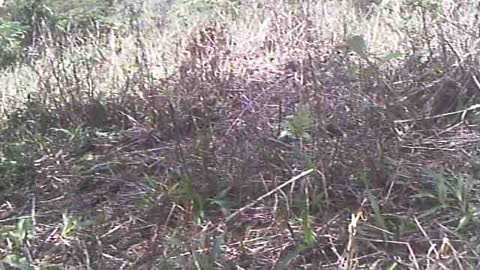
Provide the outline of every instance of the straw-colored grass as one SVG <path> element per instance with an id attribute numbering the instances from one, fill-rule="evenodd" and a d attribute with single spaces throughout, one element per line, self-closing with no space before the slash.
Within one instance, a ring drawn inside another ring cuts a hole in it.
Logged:
<path id="1" fill-rule="evenodd" d="M 479 139 L 477 119 L 480 83 L 478 77 L 478 11 L 475 3 L 466 1 L 267 1 L 149 1 L 126 7 L 117 2 L 108 29 L 95 29 L 81 35 L 73 30 L 59 43 L 57 32 L 44 26 L 28 56 L 0 73 L 3 116 L 0 147 L 0 268 L 31 269 L 474 269 L 478 268 L 478 191 L 479 163 L 476 150 Z"/>

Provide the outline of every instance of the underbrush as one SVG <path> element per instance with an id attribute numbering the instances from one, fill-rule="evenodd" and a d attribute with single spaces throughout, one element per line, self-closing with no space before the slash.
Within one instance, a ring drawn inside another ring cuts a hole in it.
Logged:
<path id="1" fill-rule="evenodd" d="M 128 23 L 96 33 L 94 28 L 79 44 L 76 39 L 57 40 L 46 27 L 38 37 L 39 55 L 27 63 L 14 65 L 2 75 L 4 121 L 1 128 L 0 191 L 0 255 L 6 268 L 21 269 L 474 269 L 478 266 L 478 179 L 479 175 L 477 114 L 479 99 L 477 14 L 474 4 L 415 1 L 353 1 L 318 1 L 245 3 L 241 0 L 197 5 L 176 3 L 162 19 L 145 6 L 129 13 Z"/>

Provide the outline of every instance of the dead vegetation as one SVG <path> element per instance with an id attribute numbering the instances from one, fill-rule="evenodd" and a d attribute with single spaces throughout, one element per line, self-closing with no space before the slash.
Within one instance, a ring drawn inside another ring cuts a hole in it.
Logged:
<path id="1" fill-rule="evenodd" d="M 478 11 L 473 3 L 430 4 L 421 2 L 386 1 L 357 8 L 348 1 L 301 1 L 297 4 L 267 1 L 233 8 L 217 7 L 216 18 L 188 28 L 192 33 L 180 35 L 165 26 L 141 28 L 140 20 L 99 38 L 92 38 L 80 45 L 58 46 L 45 35 L 42 40 L 44 56 L 27 67 L 37 85 L 29 100 L 8 113 L 2 129 L 0 177 L 0 253 L 4 267 L 15 269 L 476 269 L 478 265 L 478 164 L 476 149 L 480 139 L 476 121 L 478 106 L 478 30 L 475 22 Z M 171 44 L 161 54 L 156 51 L 165 43 Z M 25 76 L 20 67 L 11 76 Z"/>

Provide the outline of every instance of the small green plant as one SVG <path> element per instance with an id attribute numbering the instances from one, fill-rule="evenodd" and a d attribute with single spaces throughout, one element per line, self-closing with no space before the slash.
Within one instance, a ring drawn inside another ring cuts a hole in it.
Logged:
<path id="1" fill-rule="evenodd" d="M 362 171 L 359 176 L 360 179 L 359 179 L 365 190 L 365 193 L 368 200 L 373 211 L 375 220 L 375 225 L 382 230 L 384 238 L 387 239 L 388 235 L 386 233 L 388 230 L 387 222 L 386 222 L 384 217 L 382 213 L 380 204 L 378 200 L 372 192 L 370 188 L 370 184 L 367 171 Z"/>
<path id="2" fill-rule="evenodd" d="M 78 127 L 71 130 L 62 129 L 58 128 L 53 129 L 53 130 L 61 132 L 67 135 L 68 137 L 69 142 L 76 143 L 80 142 L 83 138 L 88 136 L 88 131 L 81 126 Z"/>
<path id="3" fill-rule="evenodd" d="M 286 255 L 280 259 L 276 269 L 289 269 L 288 267 L 292 260 L 306 252 L 311 251 L 314 246 L 315 236 L 312 228 L 310 212 L 308 198 L 302 195 L 294 198 L 294 204 L 297 208 L 301 209 L 301 213 L 300 220 L 294 222 L 299 223 L 302 230 L 303 241 L 300 243 L 291 251 Z"/>
<path id="4" fill-rule="evenodd" d="M 226 216 L 230 215 L 230 208 L 232 207 L 233 203 L 227 198 L 227 194 L 229 190 L 230 189 L 226 188 L 218 193 L 214 198 L 209 199 L 210 203 L 219 207 L 223 215 Z"/>
<path id="5" fill-rule="evenodd" d="M 30 266 L 30 265 L 28 261 L 24 256 L 16 254 L 10 254 L 4 257 L 2 261 L 2 262 L 11 267 L 15 269 L 26 270 L 34 269 Z"/>
<path id="6" fill-rule="evenodd" d="M 313 247 L 314 239 L 314 234 L 311 226 L 310 211 L 310 204 L 309 199 L 306 195 L 302 194 L 300 195 L 296 195 L 293 199 L 293 203 L 295 207 L 301 211 L 300 220 L 300 224 L 302 229 L 303 235 L 303 243 L 307 248 L 311 248 Z"/>
<path id="7" fill-rule="evenodd" d="M 32 147 L 32 143 L 22 142 L 20 143 L 9 143 L 3 146 L 0 158 L 0 189 L 13 187 L 19 185 L 24 185 L 32 183 L 37 172 L 30 155 L 35 151 L 36 147 Z"/>
<path id="8" fill-rule="evenodd" d="M 194 191 L 192 180 L 188 174 L 182 174 L 180 177 L 180 181 L 177 185 L 176 183 L 171 190 L 179 199 L 182 204 L 188 205 L 193 214 L 193 218 L 195 223 L 202 223 L 205 218 L 205 211 L 209 204 L 209 201 L 205 198 L 202 197 Z"/>
<path id="9" fill-rule="evenodd" d="M 20 246 L 28 239 L 32 236 L 33 230 L 32 222 L 31 219 L 27 218 L 21 218 L 17 223 L 16 228 L 14 231 L 10 231 L 8 234 L 8 238 L 14 241 L 15 246 L 19 247 Z"/>
<path id="10" fill-rule="evenodd" d="M 64 239 L 68 240 L 79 228 L 79 224 L 78 220 L 71 216 L 67 213 L 66 212 L 62 214 L 62 216 L 63 224 L 61 234 L 62 239 Z"/>
<path id="11" fill-rule="evenodd" d="M 13 21 L 5 21 L 0 19 L 0 68 L 1 68 L 15 61 L 22 52 L 22 41 L 26 33 L 26 26 L 19 22 Z"/>
<path id="12" fill-rule="evenodd" d="M 433 172 L 432 177 L 435 183 L 435 188 L 436 193 L 435 194 L 438 201 L 441 206 L 445 206 L 447 205 L 448 193 L 448 188 L 446 182 L 445 176 L 441 173 L 434 173 Z"/>
<path id="13" fill-rule="evenodd" d="M 284 129 L 280 135 L 280 139 L 287 137 L 293 137 L 298 139 L 303 138 L 309 138 L 313 125 L 313 119 L 310 112 L 304 110 L 300 110 L 295 112 L 291 121 L 286 124 Z"/>
<path id="14" fill-rule="evenodd" d="M 400 235 L 412 233 L 416 231 L 417 230 L 417 226 L 416 225 L 413 221 L 408 218 L 403 218 L 398 221 L 394 223 L 393 222 L 389 223 L 389 225 L 398 227 L 397 228 L 398 234 Z"/>
<path id="15" fill-rule="evenodd" d="M 32 134 L 46 135 L 52 128 L 57 128 L 59 125 L 59 119 L 57 114 L 41 101 L 35 99 L 31 99 L 24 103 L 24 106 L 9 113 L 9 118 L 6 124 L 9 127 L 3 131 L 19 136 L 23 136 L 29 139 Z"/>
<path id="16" fill-rule="evenodd" d="M 308 249 L 307 247 L 303 245 L 300 245 L 295 248 L 295 249 L 291 251 L 285 256 L 281 258 L 280 259 L 276 269 L 280 270 L 289 269 L 289 265 L 293 260 L 304 252 Z"/>
<path id="17" fill-rule="evenodd" d="M 374 213 L 376 226 L 380 228 L 385 231 L 388 231 L 387 223 L 386 223 L 383 215 L 381 211 L 380 205 L 377 199 L 372 193 L 370 189 L 367 189 L 366 192 L 368 200 L 369 198 L 370 204 Z M 383 235 L 386 236 L 386 234 Z"/>
<path id="18" fill-rule="evenodd" d="M 450 213 L 458 219 L 457 230 L 463 230 L 470 226 L 474 220 L 475 211 L 471 205 L 471 200 L 469 197 L 469 191 L 471 190 L 474 176 L 454 175 L 454 174 L 447 176 L 445 172 L 438 172 L 430 170 L 426 170 L 427 173 L 433 181 L 434 186 L 430 189 L 421 190 L 412 197 L 414 198 L 427 199 L 433 203 L 432 207 L 423 214 L 425 216 L 440 212 Z"/>
<path id="19" fill-rule="evenodd" d="M 305 246 L 308 248 L 312 248 L 313 246 L 314 240 L 314 236 L 313 231 L 311 226 L 310 217 L 308 213 L 308 211 L 304 211 L 304 212 L 302 215 L 302 226 L 304 241 Z"/>
<path id="20" fill-rule="evenodd" d="M 27 270 L 32 269 L 26 257 L 22 254 L 21 249 L 25 244 L 25 242 L 33 237 L 33 225 L 31 219 L 27 218 L 22 218 L 18 220 L 18 221 L 14 230 L 0 230 L 5 232 L 0 233 L 1 237 L 12 243 L 11 248 L 8 255 L 4 258 L 2 262 L 16 269 Z"/>
<path id="21" fill-rule="evenodd" d="M 364 59 L 368 59 L 367 43 L 366 42 L 363 36 L 359 35 L 355 35 L 347 38 L 346 43 L 350 49 L 356 53 L 361 57 Z"/>
<path id="22" fill-rule="evenodd" d="M 136 199 L 135 204 L 140 208 L 146 208 L 151 207 L 153 203 L 151 199 L 149 198 L 148 194 L 143 194 Z"/>
<path id="23" fill-rule="evenodd" d="M 437 207 L 445 209 L 450 208 L 456 208 L 464 212 L 468 209 L 467 196 L 466 192 L 469 188 L 465 185 L 468 181 L 461 180 L 464 178 L 459 178 L 456 185 L 452 185 L 451 177 L 447 177 L 444 172 L 437 172 L 430 170 L 426 170 L 426 172 L 431 178 L 433 182 L 433 189 L 427 189 L 421 190 L 413 197 L 420 198 L 427 198 L 432 200 L 436 203 Z"/>
<path id="24" fill-rule="evenodd" d="M 137 198 L 136 203 L 136 205 L 143 208 L 147 208 L 152 206 L 154 202 L 152 199 L 158 191 L 159 185 L 155 180 L 154 178 L 146 174 L 145 174 L 143 178 L 142 177 L 143 183 L 143 187 L 146 191 L 145 194 L 144 194 Z"/>

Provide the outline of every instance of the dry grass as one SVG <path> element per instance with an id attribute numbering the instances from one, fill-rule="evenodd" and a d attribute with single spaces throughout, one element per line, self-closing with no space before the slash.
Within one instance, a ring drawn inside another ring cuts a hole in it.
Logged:
<path id="1" fill-rule="evenodd" d="M 159 17 L 153 3 L 145 4 L 139 21 L 125 22 L 107 34 L 92 33 L 83 44 L 68 42 L 59 47 L 45 32 L 37 53 L 41 55 L 2 74 L 3 110 L 9 118 L 3 123 L 0 192 L 0 255 L 5 266 L 27 269 L 476 269 L 478 265 L 478 164 L 476 146 L 480 140 L 476 120 L 478 97 L 478 34 L 476 4 L 462 1 L 445 1 L 434 4 L 391 1 L 374 4 L 346 1 L 264 1 L 237 5 L 226 1 L 200 11 L 187 4 L 167 7 L 169 16 Z M 28 102 L 18 98 L 31 93 Z"/>

